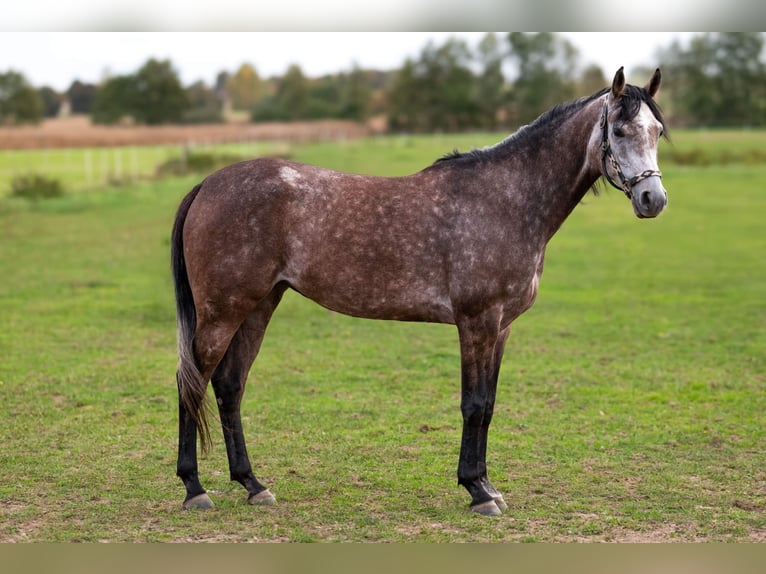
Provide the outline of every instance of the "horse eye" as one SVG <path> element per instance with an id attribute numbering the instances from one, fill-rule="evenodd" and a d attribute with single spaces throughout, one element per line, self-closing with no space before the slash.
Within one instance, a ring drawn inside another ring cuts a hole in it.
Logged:
<path id="1" fill-rule="evenodd" d="M 625 136 L 625 134 L 624 130 L 620 127 L 615 126 L 613 129 L 613 133 L 616 137 L 620 137 L 620 138 Z"/>

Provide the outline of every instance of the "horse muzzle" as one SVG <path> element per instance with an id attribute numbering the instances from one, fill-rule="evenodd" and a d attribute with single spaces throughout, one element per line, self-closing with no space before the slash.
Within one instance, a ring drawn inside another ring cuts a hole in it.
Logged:
<path id="1" fill-rule="evenodd" d="M 656 217 L 663 211 L 667 204 L 667 193 L 661 184 L 641 189 L 634 189 L 632 195 L 632 203 L 634 211 L 637 217 L 642 218 L 652 218 Z"/>

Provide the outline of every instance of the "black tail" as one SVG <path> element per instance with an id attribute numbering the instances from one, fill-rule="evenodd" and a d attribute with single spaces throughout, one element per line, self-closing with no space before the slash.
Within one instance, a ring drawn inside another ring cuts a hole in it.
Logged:
<path id="1" fill-rule="evenodd" d="M 197 184 L 182 201 L 177 212 L 172 232 L 171 243 L 171 266 L 175 286 L 178 338 L 178 356 L 177 381 L 180 401 L 196 423 L 200 438 L 202 451 L 207 451 L 211 442 L 208 417 L 209 404 L 206 400 L 207 380 L 203 380 L 195 359 L 193 349 L 193 340 L 196 328 L 196 313 L 193 296 L 187 273 L 183 244 L 183 229 L 189 209 L 203 184 Z"/>

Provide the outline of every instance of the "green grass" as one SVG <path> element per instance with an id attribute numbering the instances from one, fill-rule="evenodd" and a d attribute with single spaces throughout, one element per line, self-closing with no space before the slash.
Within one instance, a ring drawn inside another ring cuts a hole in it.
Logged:
<path id="1" fill-rule="evenodd" d="M 159 166 L 169 160 L 181 157 L 184 152 L 183 145 L 160 145 L 156 146 L 140 146 L 28 150 L 0 150 L 0 198 L 10 194 L 12 178 L 32 174 L 42 174 L 60 181 L 66 190 L 76 193 L 80 191 L 106 187 L 154 177 Z M 214 149 L 216 153 L 249 157 L 265 154 L 278 154 L 287 148 L 287 144 L 280 143 L 250 141 L 252 142 L 208 145 L 196 145 L 189 147 L 191 151 L 204 152 Z"/>
<path id="2" fill-rule="evenodd" d="M 659 220 L 638 221 L 619 191 L 586 198 L 551 242 L 537 304 L 514 324 L 502 372 L 488 455 L 492 482 L 505 493 L 510 508 L 501 518 L 485 519 L 467 511 L 468 496 L 455 482 L 460 435 L 457 332 L 450 326 L 364 321 L 333 314 L 290 292 L 276 313 L 249 381 L 243 407 L 244 425 L 257 475 L 277 495 L 278 505 L 266 509 L 246 506 L 244 489 L 230 481 L 220 432 L 208 457 L 201 460 L 201 475 L 217 506 L 212 512 L 181 512 L 183 486 L 174 475 L 176 451 L 175 328 L 167 243 L 176 205 L 197 179 L 154 181 L 38 202 L 0 201 L 0 446 L 0 541 L 361 541 L 764 540 L 766 509 L 763 415 L 766 410 L 766 269 L 763 264 L 766 166 L 669 167 L 661 162 L 671 204 Z M 497 139 L 447 136 L 382 139 L 296 147 L 293 157 L 351 171 L 386 174 L 411 172 L 454 147 L 483 146 Z"/>

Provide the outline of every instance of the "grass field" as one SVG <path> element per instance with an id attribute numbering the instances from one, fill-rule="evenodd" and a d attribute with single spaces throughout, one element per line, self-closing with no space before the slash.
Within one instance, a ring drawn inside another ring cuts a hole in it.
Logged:
<path id="1" fill-rule="evenodd" d="M 273 142 L 248 142 L 208 145 L 198 145 L 187 149 L 182 144 L 141 146 L 73 148 L 30 150 L 0 150 L 0 198 L 9 195 L 12 180 L 16 177 L 31 174 L 40 174 L 59 180 L 64 188 L 71 193 L 101 188 L 154 178 L 157 174 L 158 168 L 169 160 L 178 159 L 189 152 L 208 153 L 214 149 L 216 154 L 246 157 L 279 153 L 287 145 Z"/>
<path id="2" fill-rule="evenodd" d="M 628 202 L 616 191 L 585 199 L 550 244 L 537 304 L 515 323 L 502 370 L 488 456 L 491 477 L 511 507 L 500 517 L 488 520 L 467 511 L 468 496 L 454 479 L 460 440 L 459 363 L 456 331 L 448 326 L 365 321 L 332 314 L 290 292 L 279 307 L 251 376 L 243 407 L 245 430 L 257 476 L 275 492 L 279 504 L 266 508 L 248 507 L 240 485 L 229 482 L 222 438 L 200 465 L 203 482 L 218 506 L 211 512 L 181 512 L 183 486 L 174 475 L 176 451 L 175 328 L 167 242 L 176 205 L 198 178 L 152 181 L 99 191 L 72 191 L 62 198 L 31 204 L 9 199 L 0 200 L 0 418 L 0 541 L 766 541 L 766 476 L 763 414 L 766 410 L 766 268 L 763 264 L 766 166 L 743 163 L 702 167 L 660 162 L 670 199 L 668 211 L 655 221 L 637 221 Z M 456 146 L 463 149 L 495 142 L 498 136 L 386 138 L 294 147 L 292 157 L 351 171 L 394 175 L 414 171 Z M 722 145 L 686 132 L 676 135 L 676 148 Z"/>

